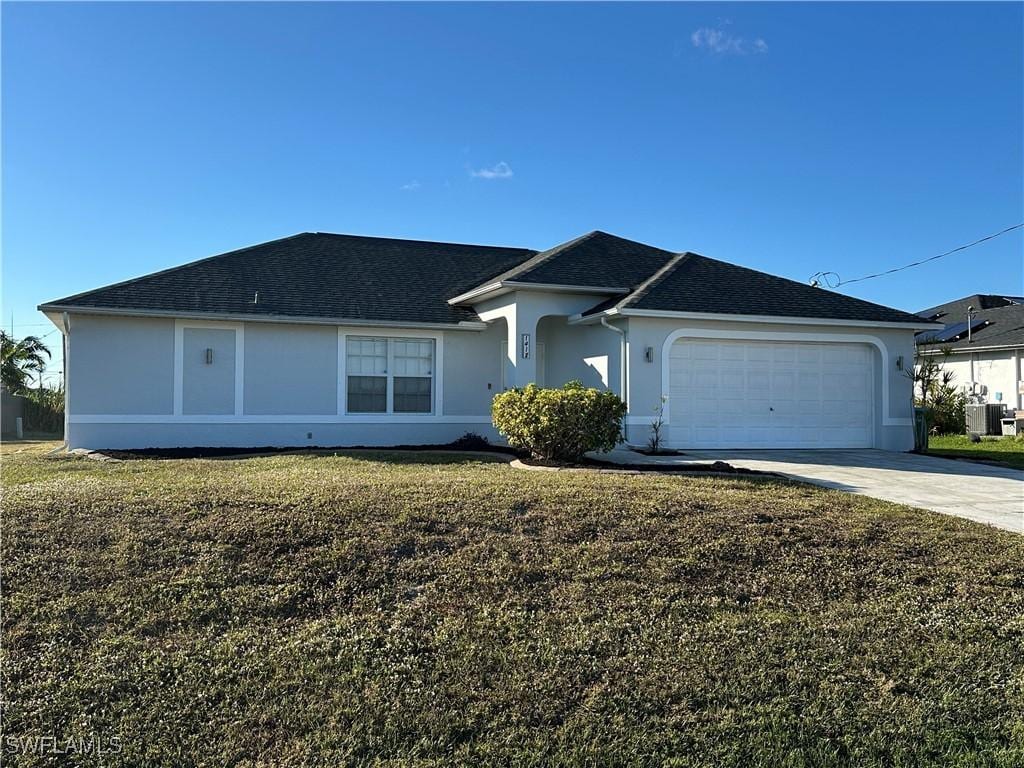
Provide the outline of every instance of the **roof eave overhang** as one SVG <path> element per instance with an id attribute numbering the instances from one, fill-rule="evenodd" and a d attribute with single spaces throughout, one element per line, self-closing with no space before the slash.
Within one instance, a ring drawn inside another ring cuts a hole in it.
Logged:
<path id="1" fill-rule="evenodd" d="M 37 308 L 56 324 L 53 316 L 65 313 L 112 316 L 183 319 L 217 321 L 249 322 L 339 326 L 401 328 L 445 330 L 462 330 L 483 331 L 489 326 L 482 321 L 460 321 L 456 323 L 437 323 L 408 321 L 374 320 L 355 318 L 281 315 L 262 315 L 243 313 L 199 312 L 112 308 L 45 304 Z"/>
<path id="2" fill-rule="evenodd" d="M 454 305 L 491 298 L 517 290 L 527 290 L 581 294 L 595 294 L 602 295 L 625 294 L 629 292 L 630 288 L 599 286 L 589 286 L 565 284 L 534 283 L 510 280 L 496 282 L 473 289 L 448 300 L 448 304 Z"/>
<path id="3" fill-rule="evenodd" d="M 590 324 L 599 322 L 601 317 L 638 317 L 689 320 L 707 320 L 804 325 L 820 325 L 854 327 L 889 328 L 911 330 L 925 330 L 944 326 L 926 321 L 916 322 L 869 321 L 863 320 L 764 315 L 750 315 L 719 313 L 685 312 L 666 310 L 651 310 L 613 307 L 601 312 L 590 314 L 578 314 L 569 318 L 569 324 Z"/>
<path id="4" fill-rule="evenodd" d="M 936 344 L 924 349 L 919 348 L 917 354 L 926 356 L 931 355 L 945 354 L 947 348 L 951 354 L 968 353 L 979 351 L 995 351 L 1021 349 L 1024 350 L 1024 342 L 1013 344 L 994 345 L 982 343 L 972 343 L 968 346 L 960 347 L 949 345 Z"/>

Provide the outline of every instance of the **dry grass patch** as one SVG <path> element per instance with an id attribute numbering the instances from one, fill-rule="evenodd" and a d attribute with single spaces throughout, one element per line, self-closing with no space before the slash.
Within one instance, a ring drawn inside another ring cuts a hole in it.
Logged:
<path id="1" fill-rule="evenodd" d="M 807 486 L 772 480 L 518 472 L 478 458 L 403 454 L 106 463 L 14 453 L 3 457 L 3 643 L 4 735 L 117 736 L 123 748 L 104 758 L 107 765 L 333 765 L 381 760 L 398 765 L 452 763 L 750 765 L 1018 765 L 1023 762 L 1024 538 L 964 521 Z M 20 754 L 18 765 L 46 765 L 54 757 Z"/>

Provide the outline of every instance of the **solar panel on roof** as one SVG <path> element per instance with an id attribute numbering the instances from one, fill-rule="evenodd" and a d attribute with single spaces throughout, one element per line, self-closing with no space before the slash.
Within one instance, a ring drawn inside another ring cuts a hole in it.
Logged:
<path id="1" fill-rule="evenodd" d="M 933 331 L 925 331 L 916 335 L 916 341 L 918 344 L 925 343 L 947 343 L 959 340 L 960 338 L 968 333 L 968 322 L 963 321 L 948 325 L 944 328 Z M 980 318 L 971 319 L 970 326 L 970 331 L 973 332 L 981 327 L 987 325 L 988 321 Z"/>

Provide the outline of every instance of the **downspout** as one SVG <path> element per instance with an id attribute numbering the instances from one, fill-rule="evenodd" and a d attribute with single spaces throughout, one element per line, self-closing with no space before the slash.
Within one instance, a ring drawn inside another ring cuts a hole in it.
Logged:
<path id="1" fill-rule="evenodd" d="M 1013 374 L 1014 384 L 1016 388 L 1016 398 L 1015 409 L 1018 410 L 1024 408 L 1024 393 L 1021 389 L 1022 379 L 1024 379 L 1021 369 L 1020 348 L 1015 348 L 1013 352 Z"/>
<path id="2" fill-rule="evenodd" d="M 70 318 L 68 312 L 62 312 L 61 319 L 63 366 L 64 404 L 65 409 L 64 428 L 64 447 L 65 451 L 69 449 L 70 428 L 69 367 L 69 350 Z"/>
<path id="3" fill-rule="evenodd" d="M 620 345 L 620 396 L 626 403 L 628 378 L 627 377 L 628 364 L 627 355 L 627 338 L 626 331 L 613 325 L 608 322 L 606 317 L 602 316 L 599 321 L 601 325 L 619 334 L 621 338 Z"/>

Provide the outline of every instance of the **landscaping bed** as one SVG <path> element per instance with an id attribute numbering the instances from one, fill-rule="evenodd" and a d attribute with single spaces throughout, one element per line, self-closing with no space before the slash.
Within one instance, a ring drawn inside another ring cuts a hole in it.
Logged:
<path id="1" fill-rule="evenodd" d="M 1024 762 L 1024 537 L 953 518 L 772 478 L 706 477 L 513 470 L 504 463 L 438 453 L 283 455 L 244 459 L 101 462 L 47 455 L 6 450 L 0 469 L 4 491 L 2 673 L 4 757 L 20 766 L 59 764 L 245 766 L 518 764 L 733 766 L 776 765 L 1018 765 Z M 45 736 L 118 739 L 119 751 L 97 758 L 10 753 L 11 739 Z"/>

